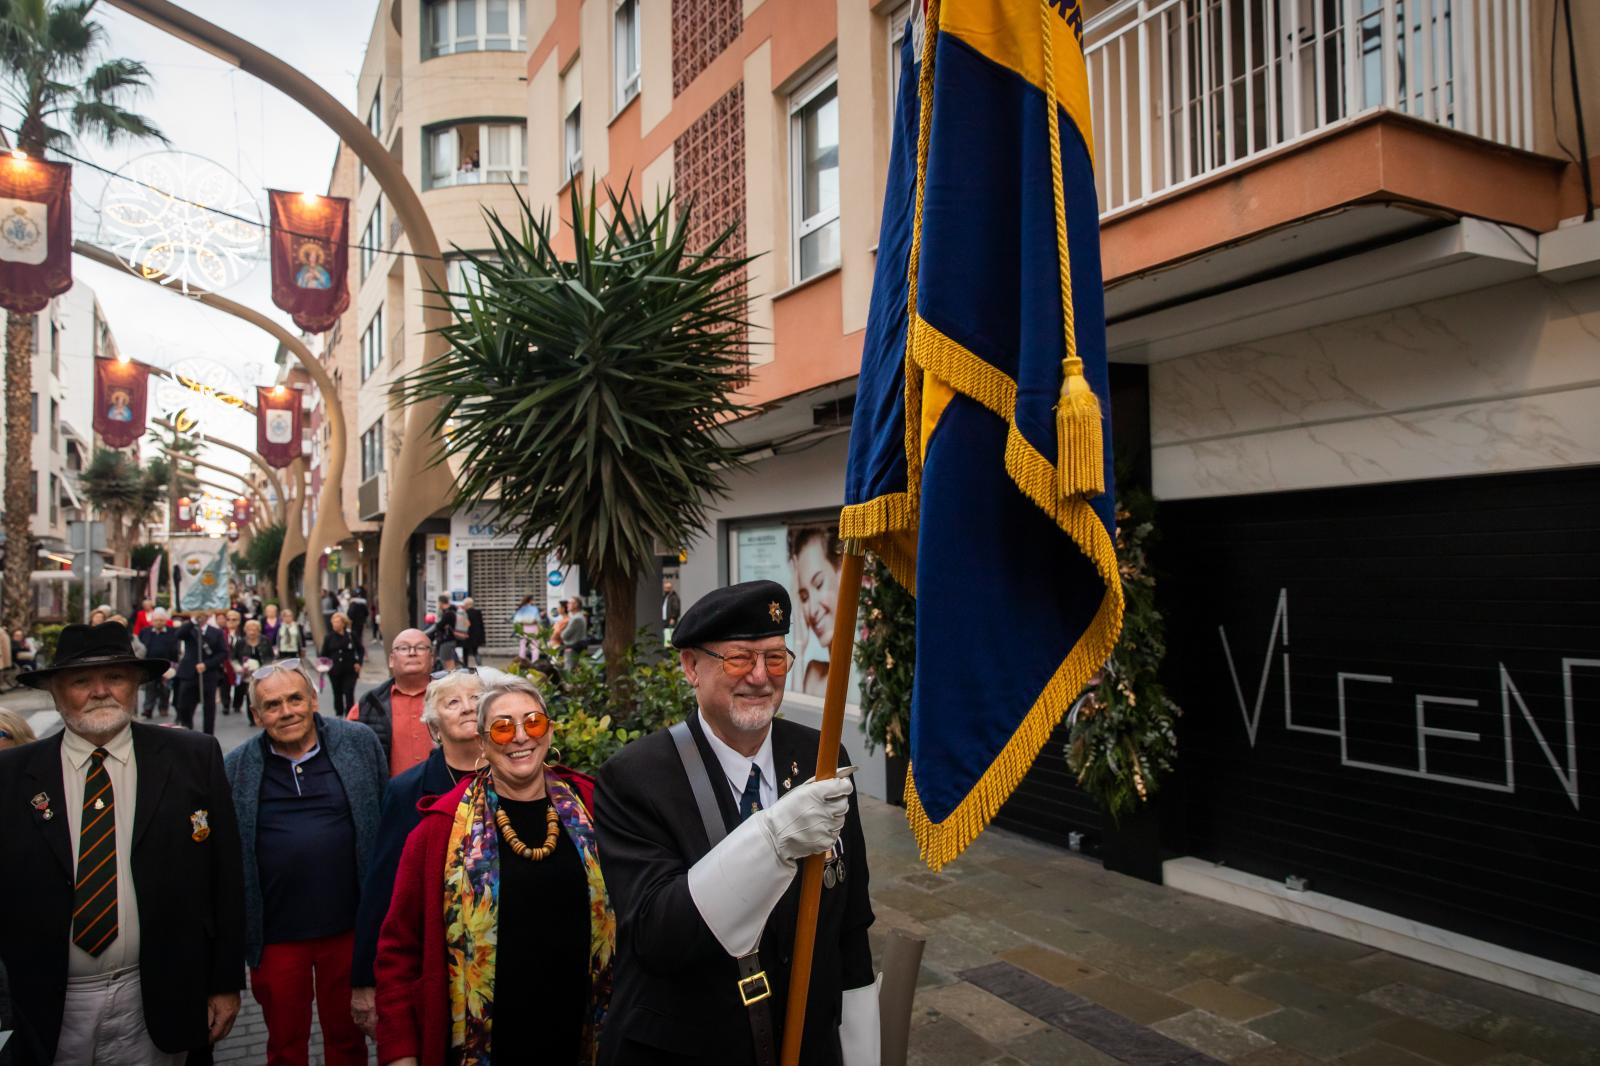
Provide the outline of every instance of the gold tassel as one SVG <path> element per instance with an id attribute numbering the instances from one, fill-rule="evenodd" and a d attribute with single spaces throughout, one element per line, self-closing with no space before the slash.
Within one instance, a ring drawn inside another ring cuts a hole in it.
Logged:
<path id="1" fill-rule="evenodd" d="M 1091 498 L 1104 492 L 1104 460 L 1101 413 L 1098 398 L 1084 377 L 1082 360 L 1074 356 L 1063 360 L 1064 375 L 1057 411 L 1057 477 L 1060 494 L 1064 499 L 1076 496 Z"/>

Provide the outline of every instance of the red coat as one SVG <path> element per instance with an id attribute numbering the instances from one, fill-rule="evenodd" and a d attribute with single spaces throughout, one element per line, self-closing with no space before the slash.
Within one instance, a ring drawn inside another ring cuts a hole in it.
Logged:
<path id="1" fill-rule="evenodd" d="M 382 1065 L 407 1057 L 417 1057 L 421 1066 L 446 1066 L 451 1030 L 443 904 L 445 854 L 456 810 L 470 778 L 442 797 L 425 797 L 417 804 L 424 817 L 407 838 L 398 868 L 391 903 L 380 932 L 375 963 L 378 1061 Z M 593 811 L 594 779 L 563 767 L 552 766 L 550 770 L 574 788 L 586 808 Z"/>

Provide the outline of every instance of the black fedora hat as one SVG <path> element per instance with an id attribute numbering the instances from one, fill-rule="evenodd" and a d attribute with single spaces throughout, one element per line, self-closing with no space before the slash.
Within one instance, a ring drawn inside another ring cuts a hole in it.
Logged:
<path id="1" fill-rule="evenodd" d="M 50 666 L 21 673 L 16 677 L 17 683 L 38 688 L 51 676 L 67 670 L 88 667 L 123 665 L 135 667 L 144 673 L 144 681 L 153 680 L 165 673 L 170 664 L 164 659 L 140 659 L 133 652 L 131 635 L 127 627 L 117 622 L 107 621 L 96 625 L 70 624 L 63 628 L 58 639 L 56 652 Z"/>

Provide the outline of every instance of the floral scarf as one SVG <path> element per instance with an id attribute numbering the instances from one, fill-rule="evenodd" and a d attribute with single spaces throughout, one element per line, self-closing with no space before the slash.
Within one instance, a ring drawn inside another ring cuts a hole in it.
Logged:
<path id="1" fill-rule="evenodd" d="M 458 803 L 446 850 L 444 880 L 444 909 L 451 1015 L 451 1048 L 461 1050 L 460 1066 L 491 1066 L 490 1052 L 498 921 L 497 912 L 500 885 L 499 840 L 494 820 L 499 803 L 488 770 L 475 776 Z M 594 1062 L 598 1033 L 610 1000 L 616 925 L 599 864 L 592 817 L 573 788 L 552 773 L 546 773 L 546 789 L 564 830 L 578 849 L 590 892 L 590 1015 L 585 1019 L 581 1043 L 584 1061 Z"/>

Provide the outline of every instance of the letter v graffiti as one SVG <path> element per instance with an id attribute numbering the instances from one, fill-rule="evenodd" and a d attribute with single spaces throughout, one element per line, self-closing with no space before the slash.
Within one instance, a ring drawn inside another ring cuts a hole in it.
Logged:
<path id="1" fill-rule="evenodd" d="M 1244 720 L 1250 746 L 1255 747 L 1267 684 L 1272 671 L 1274 652 L 1279 645 L 1281 631 L 1284 707 L 1286 724 L 1290 719 L 1290 694 L 1289 619 L 1287 589 L 1281 587 L 1267 643 L 1253 707 L 1248 707 L 1233 654 L 1228 639 L 1225 626 L 1219 625 L 1218 630 L 1239 707 Z"/>

